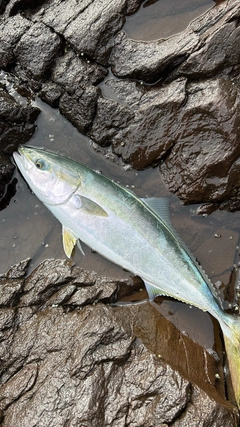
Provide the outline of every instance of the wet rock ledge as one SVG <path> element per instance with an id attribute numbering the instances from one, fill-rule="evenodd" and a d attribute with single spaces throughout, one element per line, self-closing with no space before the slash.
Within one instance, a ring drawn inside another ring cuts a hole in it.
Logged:
<path id="1" fill-rule="evenodd" d="M 30 275 L 26 275 L 28 259 L 15 266 L 0 278 L 1 292 L 0 296 L 1 372 L 0 402 L 1 416 L 1 426 L 6 427 L 21 425 L 21 427 L 46 426 L 119 426 L 154 427 L 167 426 L 182 427 L 203 425 L 232 427 L 237 426 L 237 411 L 214 392 L 214 387 L 210 386 L 210 396 L 197 386 L 185 379 L 148 348 L 142 339 L 138 322 L 143 314 L 148 328 L 154 327 L 154 313 L 159 319 L 159 313 L 148 303 L 138 306 L 114 307 L 106 304 L 114 299 L 119 283 L 102 278 L 77 267 L 68 261 L 48 260 L 39 265 Z M 164 323 L 162 327 L 162 342 L 166 328 Z M 197 350 L 194 357 L 198 357 Z"/>

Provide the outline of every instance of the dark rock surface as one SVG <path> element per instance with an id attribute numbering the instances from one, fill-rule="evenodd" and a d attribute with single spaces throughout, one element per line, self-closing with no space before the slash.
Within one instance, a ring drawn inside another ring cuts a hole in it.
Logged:
<path id="1" fill-rule="evenodd" d="M 112 307 L 102 304 L 101 301 L 112 301 L 119 283 L 103 278 L 73 266 L 70 262 L 48 260 L 41 264 L 26 278 L 24 274 L 28 264 L 27 260 L 14 267 L 1 278 L 0 304 L 2 309 L 0 318 L 1 332 L 1 373 L 0 406 L 2 413 L 1 426 L 8 427 L 19 425 L 24 426 L 98 426 L 133 426 L 140 427 L 168 425 L 177 426 L 237 426 L 237 413 L 231 405 L 226 404 L 218 397 L 216 401 L 167 365 L 164 361 L 147 348 L 137 331 L 140 311 L 145 310 L 146 324 L 151 325 L 150 314 L 154 309 L 148 304 L 141 306 Z"/>
<path id="2" fill-rule="evenodd" d="M 29 105 L 23 106 L 18 103 L 7 91 L 5 87 L 0 85 L 0 200 L 4 195 L 4 204 L 6 204 L 8 199 L 11 195 L 10 193 L 8 198 L 8 191 L 6 186 L 11 179 L 14 167 L 10 160 L 9 155 L 22 143 L 28 141 L 35 131 L 35 127 L 34 123 L 40 111 L 36 108 Z"/>
<path id="3" fill-rule="evenodd" d="M 186 30 L 166 40 L 162 40 L 151 42 L 141 42 L 130 40 L 122 31 L 115 37 L 115 43 L 110 60 L 114 74 L 120 77 L 129 77 L 138 79 L 153 83 L 162 78 L 166 78 L 170 81 L 177 76 L 183 75 L 192 78 L 204 77 L 214 75 L 219 71 L 239 64 L 239 56 L 240 30 L 238 25 L 239 15 L 239 2 L 235 0 L 231 0 L 227 2 L 223 1 L 218 7 L 213 8 L 208 12 L 204 14 L 202 18 L 194 20 L 187 28 Z"/>
<path id="4" fill-rule="evenodd" d="M 36 79 L 44 77 L 48 74 L 55 58 L 59 55 L 61 46 L 61 38 L 49 28 L 41 23 L 35 23 L 26 31 L 24 33 L 18 43 L 14 52 L 22 68 L 28 73 Z"/>
<path id="5" fill-rule="evenodd" d="M 19 15 L 4 20 L 0 21 L 0 67 L 4 69 L 9 69 L 10 66 L 15 62 L 15 58 L 14 51 L 17 44 L 26 31 L 31 27 L 31 23 Z"/>
<path id="6" fill-rule="evenodd" d="M 160 169 L 170 189 L 176 193 L 182 198 L 189 203 L 201 201 L 212 202 L 220 202 L 227 199 L 230 193 L 232 198 L 228 202 L 230 207 L 234 209 L 239 196 L 238 175 L 240 171 L 238 164 L 240 155 L 239 136 L 239 117 L 240 109 L 238 89 L 234 83 L 225 78 L 207 80 L 201 83 L 192 83 L 187 86 L 187 102 L 181 111 L 179 119 L 180 125 L 174 135 L 174 146 Z M 178 174 L 178 181 L 173 179 Z"/>
<path id="7" fill-rule="evenodd" d="M 103 101 L 99 98 L 98 113 L 94 120 L 90 136 L 101 144 L 103 135 L 110 133 L 110 136 L 114 153 L 121 155 L 124 161 L 131 164 L 136 169 L 141 169 L 164 158 L 175 142 L 175 133 L 179 125 L 179 119 L 176 112 L 181 112 L 181 105 L 185 102 L 186 94 L 186 79 L 180 78 L 168 85 L 161 88 L 154 88 L 147 91 L 136 83 L 111 80 L 107 82 L 108 87 L 113 90 L 117 97 L 118 102 L 110 100 Z M 114 126 L 111 127 L 110 119 Z M 108 120 L 102 120 L 106 116 Z M 100 107 L 104 104 L 104 108 Z"/>
<path id="8" fill-rule="evenodd" d="M 109 56 L 113 42 L 112 38 L 122 27 L 125 19 L 125 15 L 132 13 L 139 7 L 141 0 L 132 0 L 128 1 L 124 0 L 107 0 L 99 1 L 85 0 L 77 3 L 73 0 L 68 1 L 67 14 L 65 3 L 60 0 L 55 0 L 53 3 L 51 0 L 45 2 L 38 12 L 31 16 L 31 19 L 38 20 L 50 27 L 56 32 L 62 34 L 64 37 L 77 53 L 83 53 L 103 65 L 107 65 Z"/>

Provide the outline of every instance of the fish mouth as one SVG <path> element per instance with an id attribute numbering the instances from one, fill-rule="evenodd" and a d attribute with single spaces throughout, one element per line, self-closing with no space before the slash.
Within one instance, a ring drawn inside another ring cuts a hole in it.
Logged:
<path id="1" fill-rule="evenodd" d="M 18 148 L 18 152 L 13 152 L 13 158 L 17 166 L 22 173 L 31 169 L 33 165 L 31 163 L 30 159 L 28 159 L 25 147 L 21 145 Z"/>

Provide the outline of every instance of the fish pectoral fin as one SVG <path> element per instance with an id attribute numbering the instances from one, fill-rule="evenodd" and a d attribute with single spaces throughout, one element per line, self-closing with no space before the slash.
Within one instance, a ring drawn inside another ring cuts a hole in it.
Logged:
<path id="1" fill-rule="evenodd" d="M 145 286 L 149 296 L 149 300 L 152 301 L 153 301 L 155 297 L 160 296 L 169 296 L 169 294 L 168 294 L 160 288 L 155 285 L 152 284 L 152 283 L 145 281 L 144 282 Z"/>
<path id="2" fill-rule="evenodd" d="M 70 258 L 73 250 L 76 244 L 77 240 L 77 239 L 69 229 L 63 226 L 62 230 L 63 246 L 65 253 L 68 258 Z"/>
<path id="3" fill-rule="evenodd" d="M 107 212 L 98 204 L 86 197 L 76 194 L 73 198 L 73 202 L 74 202 L 76 207 L 81 210 L 85 213 L 90 215 L 106 217 L 108 216 Z"/>

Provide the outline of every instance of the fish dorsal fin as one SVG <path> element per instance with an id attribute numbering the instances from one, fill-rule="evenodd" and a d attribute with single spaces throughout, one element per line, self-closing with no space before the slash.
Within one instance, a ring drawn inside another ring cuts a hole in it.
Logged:
<path id="1" fill-rule="evenodd" d="M 76 208 L 82 211 L 87 214 L 97 216 L 103 216 L 107 217 L 108 215 L 106 211 L 98 204 L 86 197 L 75 194 L 72 198 L 72 202 Z"/>
<path id="2" fill-rule="evenodd" d="M 73 250 L 76 244 L 77 240 L 77 239 L 71 231 L 67 228 L 63 226 L 62 231 L 63 246 L 65 253 L 68 258 L 70 258 Z"/>

